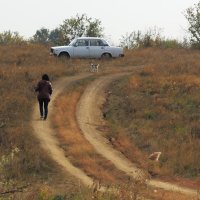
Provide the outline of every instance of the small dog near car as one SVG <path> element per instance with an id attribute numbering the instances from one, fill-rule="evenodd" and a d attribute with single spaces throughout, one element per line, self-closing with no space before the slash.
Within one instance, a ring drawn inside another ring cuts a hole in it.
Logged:
<path id="1" fill-rule="evenodd" d="M 90 67 L 90 71 L 93 72 L 98 72 L 99 66 L 99 64 L 95 64 L 91 63 Z"/>

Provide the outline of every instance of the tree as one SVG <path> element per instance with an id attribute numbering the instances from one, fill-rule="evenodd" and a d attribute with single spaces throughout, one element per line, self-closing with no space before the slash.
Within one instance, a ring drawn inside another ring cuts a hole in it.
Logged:
<path id="1" fill-rule="evenodd" d="M 62 25 L 60 25 L 60 29 L 62 33 L 63 39 L 64 39 L 66 43 L 68 43 L 73 39 L 76 37 L 87 36 L 102 36 L 103 34 L 102 35 L 103 28 L 101 27 L 101 23 L 99 20 L 95 19 L 94 21 L 90 18 L 87 17 L 86 14 L 78 15 L 78 14 L 76 16 L 65 20 L 64 21 Z"/>
<path id="2" fill-rule="evenodd" d="M 90 18 L 88 19 L 87 20 L 86 28 L 85 32 L 85 36 L 94 37 L 102 37 L 103 35 L 103 28 L 101 26 L 101 21 L 97 19 L 96 18 L 93 22 L 91 18 Z"/>
<path id="3" fill-rule="evenodd" d="M 120 45 L 129 49 L 140 48 L 140 47 L 145 48 L 150 47 L 161 46 L 162 38 L 160 33 L 161 31 L 161 29 L 155 27 L 153 28 L 149 28 L 143 35 L 141 31 L 133 31 L 132 33 L 128 34 L 128 33 L 124 36 L 122 36 L 122 38 L 120 41 Z"/>
<path id="4" fill-rule="evenodd" d="M 136 31 L 138 32 L 132 31 L 134 32 L 129 33 L 131 34 L 127 33 L 126 34 L 124 37 L 123 35 L 120 41 L 120 46 L 130 49 L 138 48 L 139 46 L 139 45 L 141 38 L 141 31 Z"/>
<path id="5" fill-rule="evenodd" d="M 78 15 L 78 14 L 74 17 L 72 17 L 63 21 L 63 24 L 53 30 L 50 31 L 44 27 L 39 30 L 37 30 L 35 34 L 32 38 L 31 41 L 37 43 L 43 44 L 60 45 L 65 45 L 67 44 L 76 37 L 86 36 L 90 36 L 97 37 L 103 36 L 103 29 L 101 25 L 101 21 L 97 19 L 87 18 L 86 14 Z"/>
<path id="6" fill-rule="evenodd" d="M 35 35 L 33 37 L 32 41 L 36 43 L 44 44 L 48 44 L 49 40 L 49 30 L 43 27 L 44 28 L 40 28 L 42 29 L 36 31 Z"/>
<path id="7" fill-rule="evenodd" d="M 4 31 L 6 32 L 0 33 L 0 45 L 4 45 L 15 44 L 19 44 L 27 42 L 22 38 L 24 37 L 20 36 L 18 32 Z"/>
<path id="8" fill-rule="evenodd" d="M 148 47 L 156 47 L 161 46 L 162 37 L 161 36 L 161 29 L 156 27 L 152 28 L 149 28 L 145 33 L 142 38 L 140 46 L 145 47 L 145 48 Z"/>
<path id="9" fill-rule="evenodd" d="M 185 16 L 188 21 L 189 25 L 189 26 L 188 30 L 191 35 L 191 40 L 192 44 L 196 45 L 196 47 L 197 45 L 199 49 L 200 47 L 200 1 L 199 3 L 194 5 L 194 7 L 191 7 L 186 10 Z"/>
<path id="10" fill-rule="evenodd" d="M 59 28 L 57 28 L 55 29 L 51 31 L 50 30 L 49 38 L 49 42 L 54 45 L 61 45 L 65 44 L 65 43 L 62 32 Z"/>

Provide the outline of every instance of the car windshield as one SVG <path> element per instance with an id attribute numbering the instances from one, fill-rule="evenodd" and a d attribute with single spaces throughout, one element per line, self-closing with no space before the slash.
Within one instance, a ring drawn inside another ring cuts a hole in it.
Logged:
<path id="1" fill-rule="evenodd" d="M 75 42 L 76 44 L 77 39 L 73 39 L 75 40 L 72 40 L 68 46 L 74 46 Z"/>
<path id="2" fill-rule="evenodd" d="M 103 39 L 102 38 L 103 46 L 111 46 L 107 43 L 109 42 L 107 42 Z"/>

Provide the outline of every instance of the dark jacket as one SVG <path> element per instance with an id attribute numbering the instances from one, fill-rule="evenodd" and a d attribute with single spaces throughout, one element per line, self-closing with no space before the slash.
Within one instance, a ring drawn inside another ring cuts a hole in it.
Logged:
<path id="1" fill-rule="evenodd" d="M 38 99 L 40 99 L 44 98 L 49 100 L 50 102 L 50 97 L 52 93 L 52 87 L 50 82 L 45 80 L 40 80 L 42 81 L 39 81 L 36 88 L 35 89 L 36 92 L 40 92 L 38 94 Z"/>

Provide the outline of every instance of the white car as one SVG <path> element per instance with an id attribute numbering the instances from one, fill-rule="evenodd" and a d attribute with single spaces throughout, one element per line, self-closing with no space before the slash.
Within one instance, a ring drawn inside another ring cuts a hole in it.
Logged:
<path id="1" fill-rule="evenodd" d="M 111 58 L 122 57 L 124 56 L 123 49 L 124 48 L 118 47 L 110 46 L 104 39 L 96 37 L 80 37 L 75 39 L 67 46 L 61 46 L 51 47 L 50 52 L 51 50 L 51 55 L 54 55 L 58 57 L 75 58 Z"/>

